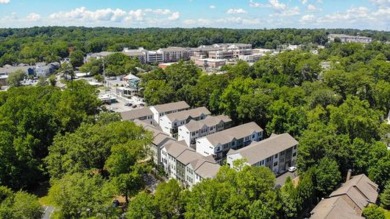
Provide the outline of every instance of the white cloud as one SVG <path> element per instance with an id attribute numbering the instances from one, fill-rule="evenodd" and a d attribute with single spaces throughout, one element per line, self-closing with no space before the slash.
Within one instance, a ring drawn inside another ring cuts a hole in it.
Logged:
<path id="1" fill-rule="evenodd" d="M 103 9 L 99 9 L 94 11 L 86 9 L 85 7 L 81 7 L 72 10 L 63 12 L 63 11 L 51 14 L 49 17 L 53 22 L 59 22 L 63 21 L 72 22 L 105 22 L 128 23 L 139 23 L 158 24 L 167 25 L 163 22 L 170 21 L 174 21 L 180 19 L 180 13 L 176 11 L 172 11 L 168 9 L 139 9 L 127 11 L 120 9 L 113 9 L 109 8 Z"/>
<path id="2" fill-rule="evenodd" d="M 308 1 L 309 0 L 301 0 L 302 4 L 306 4 Z"/>
<path id="3" fill-rule="evenodd" d="M 188 26 L 196 27 L 203 26 L 209 26 L 211 27 L 217 25 L 220 27 L 230 27 L 234 26 L 237 27 L 241 27 L 244 25 L 253 27 L 254 26 L 259 25 L 264 23 L 261 20 L 257 18 L 253 19 L 248 19 L 240 17 L 225 17 L 227 18 L 209 19 L 202 18 L 196 19 L 188 19 L 183 21 L 184 24 Z"/>
<path id="4" fill-rule="evenodd" d="M 226 13 L 229 14 L 243 14 L 247 13 L 244 9 L 240 8 L 236 9 L 228 9 Z"/>
<path id="5" fill-rule="evenodd" d="M 370 0 L 373 4 L 377 6 L 382 8 L 389 7 L 390 7 L 390 0 Z"/>
<path id="6" fill-rule="evenodd" d="M 317 10 L 316 6 L 311 4 L 310 3 L 307 7 L 307 8 L 309 11 L 313 11 Z"/>
<path id="7" fill-rule="evenodd" d="M 260 7 L 264 7 L 266 5 L 256 2 L 255 2 L 252 0 L 249 1 L 249 6 L 252 7 L 256 8 Z"/>
<path id="8" fill-rule="evenodd" d="M 31 14 L 27 15 L 27 18 L 26 16 L 27 21 L 35 22 L 40 20 L 41 18 L 41 16 L 39 14 L 35 13 L 29 13 Z"/>
<path id="9" fill-rule="evenodd" d="M 214 5 L 210 5 L 209 8 L 211 9 L 215 9 L 217 7 Z"/>
<path id="10" fill-rule="evenodd" d="M 272 7 L 273 8 L 276 10 L 285 10 L 287 7 L 287 5 L 283 3 L 281 3 L 277 0 L 269 0 L 269 3 Z"/>
<path id="11" fill-rule="evenodd" d="M 315 16 L 311 14 L 307 14 L 309 15 L 305 15 L 301 17 L 300 22 L 303 23 L 313 22 L 315 18 Z"/>
<path id="12" fill-rule="evenodd" d="M 8 4 L 10 1 L 11 0 L 0 0 L 0 4 Z"/>

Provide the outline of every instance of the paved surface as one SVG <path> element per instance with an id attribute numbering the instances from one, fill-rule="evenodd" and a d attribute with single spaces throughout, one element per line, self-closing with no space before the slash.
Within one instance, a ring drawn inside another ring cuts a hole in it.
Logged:
<path id="1" fill-rule="evenodd" d="M 143 177 L 147 188 L 153 193 L 155 192 L 157 186 L 160 182 L 161 181 L 156 178 L 156 177 L 151 174 L 145 174 Z"/>
<path id="2" fill-rule="evenodd" d="M 275 185 L 278 185 L 283 186 L 287 178 L 290 177 L 292 179 L 296 178 L 298 175 L 297 176 L 297 171 L 293 172 L 288 172 L 288 171 L 276 177 L 276 181 Z"/>
<path id="3" fill-rule="evenodd" d="M 44 213 L 42 217 L 42 219 L 50 219 L 53 212 L 54 212 L 55 208 L 52 206 L 44 206 Z"/>

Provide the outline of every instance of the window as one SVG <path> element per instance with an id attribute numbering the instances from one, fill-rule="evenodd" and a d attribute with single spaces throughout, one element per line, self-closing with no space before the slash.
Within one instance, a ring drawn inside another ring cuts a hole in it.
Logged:
<path id="1" fill-rule="evenodd" d="M 274 166 L 274 167 L 278 165 L 278 162 L 275 162 L 273 166 Z"/>
<path id="2" fill-rule="evenodd" d="M 294 152 L 293 155 L 294 158 L 296 156 L 296 152 Z"/>
<path id="3" fill-rule="evenodd" d="M 297 146 L 295 144 L 294 149 L 297 149 Z"/>
<path id="4" fill-rule="evenodd" d="M 276 155 L 273 157 L 278 158 L 278 154 L 274 154 Z"/>

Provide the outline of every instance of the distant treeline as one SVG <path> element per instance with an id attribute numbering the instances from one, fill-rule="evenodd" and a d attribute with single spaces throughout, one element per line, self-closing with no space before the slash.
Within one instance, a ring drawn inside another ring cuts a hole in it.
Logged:
<path id="1" fill-rule="evenodd" d="M 194 47 L 217 43 L 250 43 L 255 47 L 270 48 L 276 48 L 282 44 L 312 44 L 324 45 L 328 42 L 327 38 L 327 34 L 332 33 L 341 33 L 345 34 L 367 36 L 371 37 L 375 40 L 386 41 L 390 41 L 390 32 L 349 29 L 235 29 L 201 28 L 186 29 L 184 28 L 171 28 L 167 29 L 157 28 L 136 29 L 118 28 L 97 28 L 75 27 L 34 27 L 32 28 L 10 29 L 0 29 L 0 67 L 6 64 L 25 63 L 32 63 L 44 61 L 48 62 L 57 61 L 62 58 L 68 57 L 72 51 L 78 50 L 84 54 L 93 52 L 108 51 L 120 51 L 125 47 L 134 48 L 143 47 L 146 49 L 156 49 L 171 46 Z"/>

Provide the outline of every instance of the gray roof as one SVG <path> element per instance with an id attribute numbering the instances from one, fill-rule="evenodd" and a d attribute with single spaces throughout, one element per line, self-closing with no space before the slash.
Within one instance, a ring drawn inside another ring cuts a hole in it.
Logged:
<path id="1" fill-rule="evenodd" d="M 204 161 L 194 172 L 203 178 L 214 178 L 217 174 L 221 166 L 219 164 L 207 161 Z"/>
<path id="2" fill-rule="evenodd" d="M 298 144 L 298 142 L 292 136 L 287 133 L 277 135 L 273 135 L 269 138 L 266 139 L 259 142 L 254 142 L 248 146 L 240 149 L 236 150 L 231 149 L 228 153 L 228 155 L 235 154 L 241 154 L 242 157 L 246 159 L 248 163 L 252 165 L 267 158 L 279 153 Z"/>
<path id="3" fill-rule="evenodd" d="M 341 197 L 334 197 L 332 198 L 324 199 L 320 201 L 316 207 L 311 211 L 311 215 L 310 219 L 361 219 L 365 218 L 356 214 L 355 210 Z"/>
<path id="4" fill-rule="evenodd" d="M 230 142 L 234 139 L 240 139 L 248 136 L 254 133 L 255 132 L 262 132 L 263 130 L 262 128 L 258 126 L 255 122 L 252 122 L 241 125 L 219 132 L 206 136 L 203 138 L 207 138 L 209 142 L 213 145 L 221 144 L 225 144 Z"/>
<path id="5" fill-rule="evenodd" d="M 149 108 L 145 107 L 146 108 L 132 110 L 119 113 L 121 114 L 122 120 L 131 120 L 138 119 L 142 117 L 149 116 L 153 116 L 153 113 Z"/>
<path id="6" fill-rule="evenodd" d="M 174 113 L 173 113 L 166 115 L 169 120 L 173 121 L 178 120 L 180 121 L 188 119 L 190 116 L 190 118 L 194 118 L 198 117 L 202 115 L 209 115 L 211 114 L 209 110 L 207 108 L 203 107 L 199 107 L 199 108 L 190 109 L 190 110 L 181 111 Z"/>
<path id="7" fill-rule="evenodd" d="M 197 120 L 191 120 L 188 124 L 184 125 L 190 132 L 196 131 L 201 129 L 205 126 L 210 127 L 215 126 L 221 123 L 221 122 L 226 123 L 233 121 L 227 116 L 223 115 L 218 115 L 220 116 L 209 116 L 207 117 L 203 120 L 195 121 Z"/>
<path id="8" fill-rule="evenodd" d="M 187 165 L 192 162 L 196 160 L 200 160 L 202 157 L 201 155 L 197 153 L 191 148 L 187 148 L 187 150 L 183 151 L 176 159 L 185 165 Z"/>
<path id="9" fill-rule="evenodd" d="M 366 175 L 362 174 L 360 175 L 354 176 L 335 191 L 331 193 L 330 198 L 324 199 L 312 210 L 312 214 L 311 219 L 330 219 L 339 218 L 358 219 L 363 218 L 360 213 L 370 202 L 375 203 L 378 196 L 378 185 L 372 182 Z M 354 209 L 357 205 L 358 210 Z"/>
<path id="10" fill-rule="evenodd" d="M 135 120 L 134 122 L 139 125 L 143 126 L 143 128 L 151 132 L 152 132 L 152 136 L 153 138 L 152 143 L 157 146 L 161 146 L 169 141 L 173 141 L 174 139 L 165 133 L 158 127 L 152 125 L 148 123 L 146 123 L 140 120 Z"/>
<path id="11" fill-rule="evenodd" d="M 172 142 L 171 142 L 165 145 L 164 146 L 169 154 L 174 157 L 176 158 L 180 155 L 185 151 L 187 150 L 191 150 L 190 148 L 185 145 L 182 144 L 176 141 Z"/>
<path id="12" fill-rule="evenodd" d="M 188 109 L 190 106 L 184 101 L 180 101 L 178 102 L 170 103 L 158 105 L 152 106 L 153 107 L 157 110 L 157 112 L 161 113 L 171 111 L 177 110 L 181 110 Z"/>

